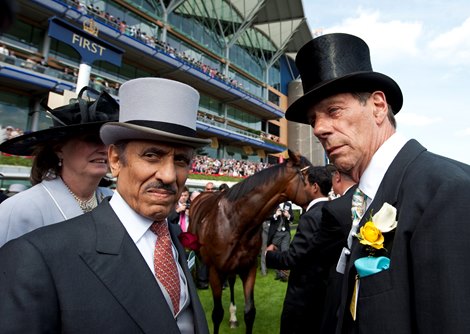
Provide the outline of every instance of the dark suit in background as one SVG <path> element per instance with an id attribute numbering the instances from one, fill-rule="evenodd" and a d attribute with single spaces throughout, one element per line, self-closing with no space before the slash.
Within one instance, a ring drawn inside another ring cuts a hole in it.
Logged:
<path id="1" fill-rule="evenodd" d="M 266 255 L 266 263 L 268 268 L 291 270 L 289 275 L 288 284 L 281 317 L 281 333 L 315 333 L 315 328 L 319 328 L 322 312 L 326 277 L 322 266 L 317 265 L 317 263 L 310 261 L 309 256 L 306 252 L 309 244 L 320 227 L 321 222 L 322 208 L 326 201 L 315 203 L 306 213 L 302 215 L 298 225 L 297 231 L 287 251 L 269 251 Z"/>
<path id="2" fill-rule="evenodd" d="M 273 244 L 280 252 L 286 251 L 289 247 L 291 239 L 290 229 L 290 225 L 294 218 L 292 206 L 292 203 L 286 202 L 281 204 L 275 212 L 273 216 L 270 217 L 270 224 L 268 232 L 267 245 Z M 275 279 L 279 279 L 282 281 L 287 282 L 288 278 L 288 271 L 284 270 L 280 270 L 276 269 L 276 275 Z"/>
<path id="3" fill-rule="evenodd" d="M 352 196 L 357 186 L 353 186 L 343 195 L 326 203 L 323 207 L 322 212 L 322 227 L 333 240 L 320 240 L 318 232 L 315 241 L 322 246 L 319 259 L 320 258 L 327 273 L 326 289 L 323 307 L 323 315 L 320 328 L 320 333 L 327 334 L 334 333 L 338 322 L 338 312 L 341 300 L 341 295 L 343 274 L 337 273 L 336 267 L 341 250 L 346 244 L 346 239 L 350 230 L 352 221 L 351 214 L 351 206 Z"/>

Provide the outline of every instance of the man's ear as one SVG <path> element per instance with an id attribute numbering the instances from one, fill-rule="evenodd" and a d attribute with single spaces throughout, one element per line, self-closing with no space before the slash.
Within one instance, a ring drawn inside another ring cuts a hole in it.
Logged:
<path id="1" fill-rule="evenodd" d="M 120 170 L 120 162 L 119 153 L 115 145 L 111 144 L 108 148 L 108 161 L 111 172 L 113 176 L 114 177 L 118 177 Z"/>
<path id="2" fill-rule="evenodd" d="M 377 124 L 382 124 L 385 119 L 387 118 L 388 110 L 388 106 L 385 95 L 382 91 L 376 91 L 372 93 L 371 98 L 374 105 L 374 116 L 376 120 Z"/>

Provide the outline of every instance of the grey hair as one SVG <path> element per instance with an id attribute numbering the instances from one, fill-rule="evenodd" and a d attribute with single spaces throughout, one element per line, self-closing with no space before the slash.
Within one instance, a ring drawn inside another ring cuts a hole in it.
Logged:
<path id="1" fill-rule="evenodd" d="M 352 93 L 353 97 L 359 101 L 362 105 L 365 105 L 367 101 L 370 97 L 373 94 L 369 92 L 354 92 L 356 93 Z M 391 105 L 387 103 L 388 108 L 387 117 L 394 129 L 396 129 L 397 125 L 393 110 Z"/>

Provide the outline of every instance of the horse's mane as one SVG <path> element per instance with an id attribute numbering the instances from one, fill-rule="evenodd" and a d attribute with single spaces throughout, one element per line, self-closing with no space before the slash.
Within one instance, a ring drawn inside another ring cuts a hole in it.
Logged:
<path id="1" fill-rule="evenodd" d="M 270 167 L 262 170 L 247 178 L 243 181 L 233 186 L 225 192 L 225 196 L 227 200 L 232 201 L 237 200 L 253 190 L 256 187 L 267 183 L 275 179 L 278 174 L 285 172 L 286 168 L 287 161 Z"/>

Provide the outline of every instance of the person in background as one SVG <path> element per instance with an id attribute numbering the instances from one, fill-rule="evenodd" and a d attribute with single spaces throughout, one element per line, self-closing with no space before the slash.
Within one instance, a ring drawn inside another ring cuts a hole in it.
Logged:
<path id="1" fill-rule="evenodd" d="M 353 195 L 356 188 L 356 182 L 348 175 L 337 170 L 333 164 L 329 170 L 332 176 L 332 189 L 336 199 L 326 202 L 322 209 L 322 230 L 328 230 L 328 234 L 335 236 L 336 242 L 330 243 L 322 252 L 321 257 L 325 272 L 328 273 L 326 283 L 326 287 L 320 333 L 328 334 L 335 332 L 337 321 L 338 310 L 341 300 L 341 291 L 343 274 L 337 272 L 337 262 L 343 246 L 346 242 L 347 237 L 351 228 L 352 219 L 351 204 Z"/>
<path id="2" fill-rule="evenodd" d="M 192 192 L 190 196 L 190 202 L 192 202 L 201 192 L 196 190 Z"/>
<path id="3" fill-rule="evenodd" d="M 270 224 L 268 234 L 268 239 L 267 244 L 270 245 L 272 244 L 271 248 L 274 247 L 281 252 L 287 251 L 289 249 L 289 245 L 291 241 L 290 229 L 290 225 L 294 218 L 292 203 L 288 201 L 280 204 L 271 218 L 270 216 Z M 275 280 L 279 280 L 287 283 L 288 277 L 288 271 L 285 269 L 276 269 L 276 273 Z"/>
<path id="4" fill-rule="evenodd" d="M 322 208 L 328 201 L 328 193 L 331 188 L 331 175 L 326 167 L 309 167 L 307 177 L 308 185 L 306 189 L 311 200 L 300 219 L 297 230 L 287 250 L 278 252 L 273 245 L 268 246 L 266 251 L 266 265 L 271 268 L 290 270 L 287 289 L 281 317 L 280 333 L 319 333 L 321 325 L 326 287 L 325 283 L 328 273 L 322 263 L 312 261 L 308 252 L 310 243 L 320 228 L 322 217 Z"/>
<path id="5" fill-rule="evenodd" d="M 176 224 L 180 226 L 182 232 L 186 232 L 188 228 L 189 222 L 189 216 L 190 200 L 189 198 L 190 196 L 188 188 L 185 186 L 176 205 L 174 210 L 171 211 L 168 217 L 168 221 L 171 223 Z"/>
<path id="6" fill-rule="evenodd" d="M 34 157 L 30 178 L 34 186 L 0 203 L 0 215 L 2 219 L 0 226 L 0 246 L 7 242 L 39 227 L 60 222 L 82 214 L 93 209 L 107 196 L 111 196 L 113 192 L 107 188 L 97 186 L 108 171 L 106 147 L 99 137 L 99 128 L 107 121 L 114 121 L 118 119 L 119 106 L 115 100 L 105 93 L 98 96 L 96 100 L 92 101 L 87 100 L 82 94 L 89 89 L 85 87 L 80 93 L 76 102 L 46 112 L 53 118 L 53 126 L 47 129 L 29 133 L 3 142 L 0 146 L 0 151 L 9 154 Z"/>
<path id="7" fill-rule="evenodd" d="M 15 183 L 10 185 L 6 193 L 7 196 L 10 197 L 19 193 L 27 189 L 27 186 L 23 184 L 19 183 Z"/>
<path id="8" fill-rule="evenodd" d="M 314 38 L 300 49 L 296 57 L 296 64 L 302 80 L 304 95 L 291 104 L 285 113 L 288 120 L 311 125 L 314 133 L 323 146 L 331 162 L 342 172 L 349 175 L 358 185 L 350 205 L 354 216 L 344 247 L 338 260 L 337 270 L 344 274 L 340 306 L 338 312 L 337 333 L 470 333 L 470 286 L 468 282 L 470 271 L 467 260 L 470 249 L 470 214 L 468 208 L 470 201 L 470 166 L 460 162 L 428 152 L 420 143 L 397 132 L 395 116 L 402 108 L 403 96 L 400 87 L 392 78 L 372 70 L 369 48 L 363 40 L 353 35 L 336 33 Z M 329 232 L 322 229 L 315 243 L 333 243 Z"/>
<path id="9" fill-rule="evenodd" d="M 219 185 L 218 191 L 222 192 L 227 190 L 231 188 L 225 183 L 223 183 Z"/>
<path id="10" fill-rule="evenodd" d="M 6 44 L 0 44 L 0 55 L 7 56 L 9 56 L 10 53 L 8 48 L 4 45 Z M 3 57 L 1 58 L 0 59 L 2 60 L 5 58 Z"/>
<path id="11" fill-rule="evenodd" d="M 117 179 L 117 187 L 113 196 L 106 199 L 92 211 L 64 222 L 36 230 L 9 242 L 0 249 L 0 266 L 2 273 L 0 277 L 0 328 L 6 333 L 132 333 L 209 334 L 207 322 L 188 268 L 183 248 L 176 235 L 178 227 L 167 223 L 167 217 L 181 195 L 189 172 L 190 162 L 196 148 L 207 145 L 211 140 L 196 137 L 196 119 L 199 95 L 195 89 L 179 82 L 160 78 L 140 78 L 123 83 L 119 93 L 120 101 L 119 122 L 109 122 L 101 127 L 100 136 L 105 145 L 109 145 L 108 158 L 111 172 Z"/>
<path id="12" fill-rule="evenodd" d="M 213 191 L 217 190 L 215 188 L 215 186 L 213 182 L 207 182 L 205 186 L 204 191 Z"/>
<path id="13" fill-rule="evenodd" d="M 261 228 L 262 238 L 262 243 L 261 252 L 260 257 L 261 255 L 260 264 L 260 268 L 261 274 L 262 276 L 266 276 L 268 272 L 268 269 L 266 265 L 266 251 L 268 244 L 268 236 L 269 232 L 270 224 L 271 221 L 269 216 L 269 218 L 264 220 L 262 224 L 262 230 Z"/>

